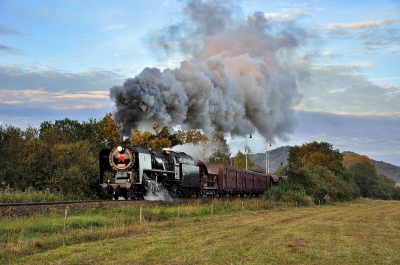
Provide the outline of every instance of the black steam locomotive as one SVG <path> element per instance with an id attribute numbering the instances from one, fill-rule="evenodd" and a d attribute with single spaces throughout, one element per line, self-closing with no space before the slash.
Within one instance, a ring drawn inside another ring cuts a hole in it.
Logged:
<path id="1" fill-rule="evenodd" d="M 99 155 L 100 171 L 100 184 L 107 197 L 117 200 L 119 197 L 135 199 L 143 199 L 145 195 L 152 192 L 155 193 L 167 190 L 172 197 L 209 196 L 230 196 L 259 195 L 269 188 L 275 183 L 279 182 L 279 177 L 277 176 L 239 169 L 201 161 L 194 161 L 192 157 L 182 152 L 176 152 L 169 150 L 164 150 L 160 153 L 151 150 L 143 147 L 135 146 L 130 146 L 128 142 L 113 149 L 102 149 Z"/>

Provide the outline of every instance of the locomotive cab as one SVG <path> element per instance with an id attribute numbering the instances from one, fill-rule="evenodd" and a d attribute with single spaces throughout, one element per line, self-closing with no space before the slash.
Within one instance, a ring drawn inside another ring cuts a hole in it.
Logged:
<path id="1" fill-rule="evenodd" d="M 170 181 L 169 185 L 169 189 L 172 196 L 177 197 L 189 197 L 193 195 L 199 195 L 199 189 L 200 185 L 199 180 L 199 169 L 194 163 L 193 158 L 185 153 L 181 152 L 177 152 L 169 150 L 163 150 L 164 159 L 167 170 L 173 170 L 174 174 L 173 180 Z"/>

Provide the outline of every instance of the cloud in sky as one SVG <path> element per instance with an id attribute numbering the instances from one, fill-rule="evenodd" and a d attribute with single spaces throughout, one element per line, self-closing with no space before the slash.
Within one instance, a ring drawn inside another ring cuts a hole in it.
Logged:
<path id="1" fill-rule="evenodd" d="M 293 10 L 291 13 L 292 15 L 299 18 L 304 17 L 308 17 L 311 15 L 307 13 L 300 10 Z"/>
<path id="2" fill-rule="evenodd" d="M 3 44 L 1 42 L 1 38 L 0 40 L 0 54 L 3 54 L 3 57 L 5 54 L 18 55 L 23 55 L 24 53 L 17 49 Z M 16 35 L 20 35 L 20 34 L 15 28 L 8 26 L 7 26 L 0 24 L 0 38 L 2 34 L 3 35 L 11 35 L 9 36 Z"/>
<path id="3" fill-rule="evenodd" d="M 19 67 L 0 67 L 0 118 L 1 124 L 5 124 L 25 127 L 26 125 L 37 126 L 43 121 L 48 120 L 61 119 L 72 116 L 81 121 L 91 118 L 102 118 L 107 113 L 112 111 L 112 106 L 109 96 L 108 88 L 115 82 L 121 82 L 124 80 L 116 73 L 103 70 L 89 70 L 85 72 L 74 73 L 52 69 L 22 69 Z"/>
<path id="4" fill-rule="evenodd" d="M 397 48 L 400 44 L 400 37 L 398 23 L 395 19 L 380 19 L 376 20 L 360 21 L 355 21 L 347 23 L 331 23 L 327 25 L 311 28 L 318 32 L 323 38 L 344 39 L 351 39 L 361 41 L 362 45 L 362 50 L 367 50 L 385 47 L 396 44 Z"/>
<path id="5" fill-rule="evenodd" d="M 3 45 L 0 44 L 0 54 L 1 54 L 5 55 L 3 54 L 19 55 L 23 55 L 23 52 L 20 51 L 14 48 Z"/>
<path id="6" fill-rule="evenodd" d="M 182 60 L 192 60 L 184 46 L 172 53 L 156 48 L 160 41 L 155 42 L 152 34 L 182 21 L 185 15 L 181 11 L 187 1 L 160 0 L 148 2 L 93 3 L 89 1 L 44 1 L 37 3 L 10 1 L 2 3 L 0 14 L 2 18 L 0 26 L 0 124 L 12 124 L 24 127 L 28 124 L 39 125 L 41 121 L 67 118 L 85 120 L 92 118 L 101 118 L 113 110 L 113 105 L 108 96 L 109 88 L 115 85 L 122 85 L 125 79 L 137 75 L 146 67 L 177 68 Z M 290 1 L 269 3 L 257 0 L 242 1 L 221 1 L 228 7 L 235 7 L 234 18 L 243 21 L 259 11 L 269 20 L 271 33 L 286 32 L 290 35 L 294 28 L 304 28 L 304 34 L 298 47 L 294 50 L 279 53 L 278 59 L 281 66 L 295 78 L 302 101 L 294 108 L 299 125 L 290 136 L 291 142 L 281 142 L 277 139 L 276 144 L 300 144 L 314 140 L 332 142 L 335 148 L 359 152 L 400 166 L 399 141 L 396 135 L 400 130 L 400 76 L 397 68 L 400 57 L 400 3 L 387 0 L 381 1 L 365 1 L 361 4 L 352 1 L 323 3 Z M 244 148 L 244 138 L 237 137 L 231 141 L 232 151 Z M 212 18 L 210 30 L 218 29 L 222 20 L 217 16 Z M 267 147 L 261 138 L 256 144 L 255 138 L 250 146 L 254 152 L 259 147 Z M 188 41 L 200 44 L 201 40 L 193 33 Z M 172 48 L 181 42 L 168 42 L 164 42 Z"/>
<path id="7" fill-rule="evenodd" d="M 381 20 L 373 21 L 367 21 L 346 23 L 333 23 L 321 28 L 323 30 L 327 30 L 335 32 L 347 29 L 360 29 L 364 30 L 365 29 L 369 29 L 378 28 L 385 25 L 392 24 L 394 21 L 394 19 L 379 19 Z"/>
<path id="8" fill-rule="evenodd" d="M 298 107 L 300 109 L 316 111 L 322 111 L 340 114 L 377 115 L 398 115 L 400 118 L 400 109 L 398 105 L 400 101 L 400 85 L 394 84 L 378 85 L 368 79 L 361 71 L 361 66 L 341 65 L 324 65 L 324 66 L 308 68 L 310 78 L 304 79 L 298 79 L 300 89 L 303 93 L 303 100 Z M 297 67 L 303 66 L 301 69 L 308 67 L 303 64 Z"/>
<path id="9" fill-rule="evenodd" d="M 5 25 L 0 24 L 0 34 L 14 35 L 18 35 L 20 34 L 17 30 L 12 27 L 8 26 L 3 26 Z"/>

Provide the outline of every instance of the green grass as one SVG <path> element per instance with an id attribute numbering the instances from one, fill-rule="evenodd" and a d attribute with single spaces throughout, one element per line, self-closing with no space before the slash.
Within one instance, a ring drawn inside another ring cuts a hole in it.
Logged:
<path id="1" fill-rule="evenodd" d="M 115 209 L 109 209 L 99 206 L 87 212 L 72 212 L 68 214 L 66 232 L 63 234 L 64 214 L 52 214 L 44 216 L 34 216 L 22 218 L 4 219 L 0 220 L 0 264 L 190 264 L 374 264 L 400 264 L 400 201 L 359 200 L 350 202 L 319 206 L 297 207 L 288 207 L 287 203 L 272 202 L 261 199 L 247 200 L 237 200 L 229 202 L 216 199 L 210 204 L 195 203 L 182 205 L 158 206 L 142 206 L 142 223 L 139 219 L 141 205 Z"/>
<path id="2" fill-rule="evenodd" d="M 31 188 L 23 192 L 21 191 L 15 190 L 8 188 L 0 189 L 0 203 L 18 203 L 41 202 L 53 202 L 69 200 L 74 199 L 64 195 L 60 193 L 54 193 L 47 190 L 41 191 L 37 191 Z"/>

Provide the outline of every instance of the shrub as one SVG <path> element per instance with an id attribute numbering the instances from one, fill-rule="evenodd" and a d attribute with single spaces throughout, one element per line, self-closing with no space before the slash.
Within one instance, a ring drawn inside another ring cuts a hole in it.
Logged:
<path id="1" fill-rule="evenodd" d="M 287 182 L 281 182 L 278 186 L 274 186 L 269 190 L 264 193 L 264 198 L 268 200 L 272 200 L 281 202 L 297 204 L 297 205 L 306 206 L 313 204 L 311 197 L 307 195 L 305 189 L 300 185 L 295 184 Z"/>

